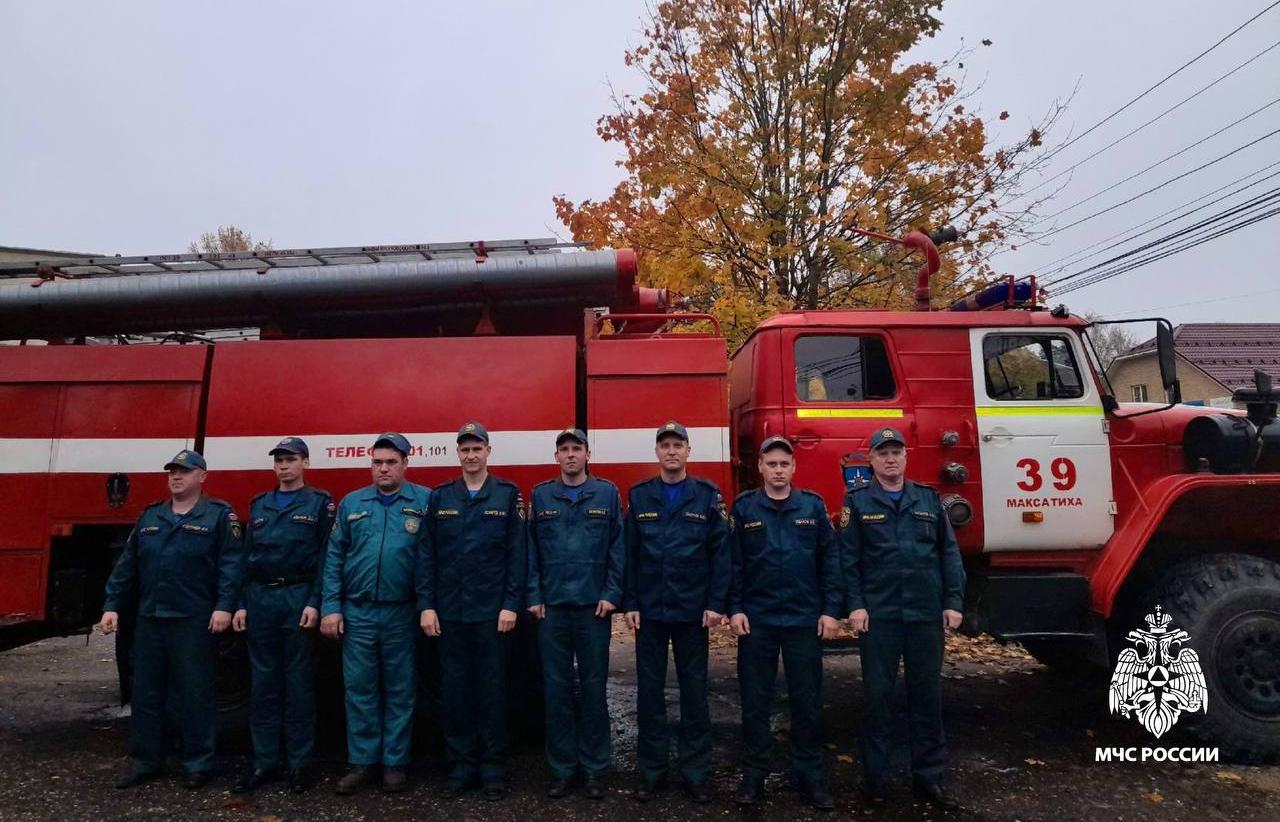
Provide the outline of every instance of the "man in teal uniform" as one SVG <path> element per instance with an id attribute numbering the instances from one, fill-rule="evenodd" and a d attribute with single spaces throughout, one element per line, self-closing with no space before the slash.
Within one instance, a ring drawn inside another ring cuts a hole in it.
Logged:
<path id="1" fill-rule="evenodd" d="M 405 789 L 405 769 L 411 758 L 411 732 L 416 689 L 414 573 L 422 526 L 430 498 L 430 490 L 405 480 L 411 446 L 402 434 L 386 432 L 374 441 L 371 457 L 373 484 L 349 494 L 341 501 L 329 539 L 323 577 L 321 632 L 330 639 L 341 639 L 346 700 L 348 757 L 351 768 L 337 785 L 338 794 L 350 794 L 373 779 L 376 766 L 382 765 L 382 788 L 390 793 Z"/>
<path id="2" fill-rule="evenodd" d="M 481 783 L 485 799 L 498 800 L 506 796 L 506 662 L 510 632 L 515 628 L 524 593 L 527 572 L 525 508 L 517 485 L 489 474 L 487 466 L 491 450 L 488 432 L 482 424 L 470 421 L 457 434 L 457 451 L 463 475 L 434 488 L 419 557 L 417 584 L 421 628 L 429 636 L 440 636 L 443 673 L 445 746 L 451 768 L 446 794 L 454 798 Z"/>
<path id="3" fill-rule="evenodd" d="M 779 653 L 785 668 L 791 719 L 792 766 L 802 794 L 816 809 L 831 810 L 835 804 L 822 776 L 821 718 L 822 640 L 836 637 L 846 598 L 838 548 L 825 505 L 818 494 L 791 485 L 796 466 L 792 444 L 781 435 L 763 441 L 757 465 L 764 485 L 736 497 L 731 517 L 732 573 L 729 600 L 732 630 L 738 637 L 738 673 L 741 695 L 744 752 L 741 783 L 735 798 L 739 804 L 752 805 L 762 798 L 772 742 L 770 723 Z"/>
<path id="4" fill-rule="evenodd" d="M 165 467 L 171 499 L 147 506 L 133 529 L 107 583 L 104 610 L 99 626 L 105 635 L 119 628 L 119 611 L 136 599 L 137 621 L 134 636 L 134 684 L 132 698 L 132 768 L 116 785 L 128 789 L 160 774 L 166 745 L 165 716 L 172 696 L 180 729 L 186 788 L 197 789 L 208 783 L 213 770 L 216 738 L 215 636 L 230 627 L 239 589 L 241 525 L 230 505 L 201 493 L 208 472 L 205 458 L 194 450 L 182 450 Z"/>
<path id="5" fill-rule="evenodd" d="M 586 433 L 569 427 L 556 436 L 555 458 L 560 467 L 560 477 L 539 484 L 533 491 L 530 510 L 528 608 L 540 620 L 539 643 L 544 677 L 547 759 L 554 776 L 546 794 L 554 799 L 566 795 L 579 771 L 583 778 L 583 793 L 590 799 L 604 798 L 603 780 L 611 759 L 610 727 L 606 693 L 612 614 L 621 602 L 625 554 L 620 493 L 614 484 L 588 474 L 589 450 Z"/>
<path id="6" fill-rule="evenodd" d="M 892 698 L 900 660 L 904 666 L 908 700 L 912 774 L 915 793 L 930 803 L 949 809 L 957 803 L 942 787 L 946 757 L 941 711 L 941 670 L 944 630 L 960 626 L 966 577 L 956 541 L 938 494 L 932 489 L 905 479 L 907 454 L 904 436 L 893 427 L 879 430 L 870 438 L 872 480 L 846 493 L 839 532 L 852 628 L 859 635 L 866 709 L 863 739 L 863 791 L 873 806 L 885 803 L 889 766 Z"/>
<path id="7" fill-rule="evenodd" d="M 626 560 L 624 603 L 628 625 L 636 632 L 638 704 L 638 756 L 641 779 L 634 798 L 645 803 L 663 786 L 668 767 L 669 745 L 665 698 L 668 648 L 674 653 L 680 692 L 679 765 L 686 791 L 693 802 L 706 803 L 714 797 L 710 780 L 711 738 L 707 688 L 708 628 L 723 624 L 729 583 L 728 511 L 715 483 L 686 473 L 690 449 L 686 427 L 671 420 L 657 430 L 655 450 L 661 473 L 630 488 L 625 524 Z"/>
<path id="8" fill-rule="evenodd" d="M 268 452 L 272 458 L 277 487 L 252 499 L 245 537 L 242 605 L 233 618 L 234 629 L 247 632 L 252 681 L 250 727 L 254 751 L 252 767 L 232 788 L 235 793 L 249 793 L 274 778 L 281 764 L 287 760 L 290 789 L 297 794 L 308 789 L 315 742 L 316 704 L 312 629 L 318 626 L 324 552 L 337 507 L 328 493 L 305 485 L 305 472 L 309 465 L 309 448 L 301 438 L 287 436 Z"/>

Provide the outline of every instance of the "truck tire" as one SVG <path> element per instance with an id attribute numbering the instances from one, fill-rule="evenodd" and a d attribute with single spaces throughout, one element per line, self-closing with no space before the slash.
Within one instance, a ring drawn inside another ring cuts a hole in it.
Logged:
<path id="1" fill-rule="evenodd" d="M 1225 759 L 1250 763 L 1266 763 L 1280 761 L 1280 563 L 1252 555 L 1214 554 L 1191 561 L 1172 569 L 1154 588 L 1147 604 L 1152 607 L 1158 602 L 1173 619 L 1173 626 L 1190 634 L 1189 645 L 1198 653 L 1209 693 L 1208 712 L 1183 716 L 1194 735 L 1219 748 Z"/>

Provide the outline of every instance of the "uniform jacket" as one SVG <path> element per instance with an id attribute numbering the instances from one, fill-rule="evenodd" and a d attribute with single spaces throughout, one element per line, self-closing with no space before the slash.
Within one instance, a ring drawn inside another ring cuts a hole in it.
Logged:
<path id="1" fill-rule="evenodd" d="M 570 498 L 562 481 L 558 478 L 534 486 L 530 507 L 527 605 L 596 605 L 602 598 L 616 606 L 621 605 L 625 555 L 621 499 L 617 487 L 609 481 L 589 476 L 581 487 L 576 502 Z"/>
<path id="2" fill-rule="evenodd" d="M 527 576 L 526 514 L 519 489 L 514 483 L 489 475 L 475 497 L 471 498 L 462 477 L 434 487 L 419 554 L 416 580 L 419 610 L 435 609 L 443 620 L 470 622 L 496 619 L 500 610 L 519 611 L 522 605 Z"/>
<path id="3" fill-rule="evenodd" d="M 813 627 L 822 615 L 840 618 L 848 613 L 845 609 L 846 594 L 838 544 L 822 498 L 815 493 L 794 487 L 789 497 L 779 505 L 761 489 L 744 492 L 736 498 L 730 520 L 732 569 L 728 614 L 745 613 L 752 624 L 786 627 Z"/>
<path id="4" fill-rule="evenodd" d="M 398 603 L 413 601 L 415 564 L 431 494 L 429 489 L 406 481 L 399 490 L 396 501 L 388 506 L 380 501 L 376 484 L 348 493 L 338 506 L 334 525 L 329 535 L 323 575 L 322 615 L 340 614 L 344 601 Z"/>
<path id="5" fill-rule="evenodd" d="M 919 621 L 940 619 L 942 609 L 963 610 L 965 574 L 958 546 L 937 492 L 930 488 L 907 480 L 900 500 L 896 505 L 874 481 L 846 493 L 841 514 L 840 540 L 845 578 L 849 594 L 848 610 L 867 609 L 872 618 Z"/>
<path id="6" fill-rule="evenodd" d="M 628 495 L 628 508 L 625 523 L 627 557 L 625 573 L 624 610 L 641 612 L 642 618 L 673 622 L 700 622 L 704 609 L 723 613 L 726 607 L 730 573 L 730 552 L 726 541 L 728 534 L 728 513 L 718 488 L 711 481 L 690 476 L 684 484 L 683 496 L 668 510 L 661 475 L 633 486 Z"/>
<path id="7" fill-rule="evenodd" d="M 322 573 L 327 542 L 336 513 L 336 505 L 328 492 L 305 486 L 298 490 L 290 502 L 282 508 L 277 506 L 274 489 L 254 497 L 250 503 L 249 516 L 245 534 L 243 583 L 284 578 L 310 577 L 313 581 L 308 604 L 319 609 L 323 583 Z"/>
<path id="8" fill-rule="evenodd" d="M 182 518 L 173 514 L 170 500 L 153 503 L 144 510 L 131 533 L 107 583 L 104 610 L 117 612 L 129 603 L 137 601 L 139 615 L 149 617 L 208 617 L 215 610 L 234 611 L 240 595 L 241 525 L 229 503 L 202 495 L 190 512 Z"/>

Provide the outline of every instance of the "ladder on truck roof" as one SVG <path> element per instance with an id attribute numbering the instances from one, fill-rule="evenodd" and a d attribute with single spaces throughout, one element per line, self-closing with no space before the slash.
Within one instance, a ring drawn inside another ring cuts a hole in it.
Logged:
<path id="1" fill-rule="evenodd" d="M 0 278 L 37 278 L 44 279 L 142 275 L 178 272 L 255 269 L 261 271 L 276 268 L 386 262 L 402 262 L 457 258 L 471 258 L 482 260 L 490 256 L 553 253 L 563 249 L 584 247 L 582 243 L 566 242 L 551 238 L 488 241 L 358 246 L 309 249 L 288 249 L 218 253 L 198 253 L 100 257 L 43 261 L 35 260 L 19 263 L 0 263 Z"/>

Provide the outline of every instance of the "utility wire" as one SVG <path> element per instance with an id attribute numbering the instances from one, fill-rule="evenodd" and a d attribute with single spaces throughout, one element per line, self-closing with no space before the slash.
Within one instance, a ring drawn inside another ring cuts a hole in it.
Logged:
<path id="1" fill-rule="evenodd" d="M 1077 142 L 1129 108 L 1181 72 L 1220 46 L 1232 37 L 1280 4 L 1280 0 L 1276 0 L 1194 57 L 1186 62 L 1126 103 L 1081 133 L 1048 154 L 1045 159 L 1053 156 Z"/>
<path id="2" fill-rule="evenodd" d="M 1188 171 L 1184 172 L 1127 199 L 1079 219 L 1065 226 L 1059 227 L 1041 235 L 1036 239 L 1043 239 L 1082 224 L 1086 222 L 1137 200 L 1184 178 L 1214 165 L 1254 145 L 1272 137 L 1280 133 L 1280 129 L 1276 129 Z"/>
<path id="3" fill-rule="evenodd" d="M 1142 232 L 1137 231 L 1159 219 L 1201 201 L 1254 176 L 1280 166 L 1280 160 L 1233 180 L 1196 198 L 1169 209 L 1129 228 L 1111 235 L 1075 251 L 1052 260 L 1039 267 L 1045 271 L 1041 276 L 1046 276 L 1065 269 L 1078 262 L 1124 244 L 1130 240 L 1222 201 L 1276 176 L 1280 176 L 1279 171 L 1253 181 L 1222 196 L 1180 214 Z M 1087 253 L 1103 244 L 1130 234 L 1135 234 L 1091 253 Z"/>
<path id="4" fill-rule="evenodd" d="M 1196 247 L 1280 214 L 1280 207 L 1276 207 L 1268 211 L 1248 217 L 1209 234 L 1164 251 L 1121 266 L 1114 270 L 1102 272 L 1085 280 L 1074 283 L 1059 291 L 1053 292 L 1058 296 L 1093 285 Z"/>
<path id="5" fill-rule="evenodd" d="M 1118 255 L 1066 276 L 1045 281 L 1044 285 L 1057 285 L 1111 265 L 1165 243 L 1191 235 L 1224 220 L 1238 215 L 1243 212 L 1267 205 L 1280 199 L 1280 188 L 1275 188 L 1245 202 L 1224 210 L 1192 225 L 1170 233 Z"/>
<path id="6" fill-rule="evenodd" d="M 1277 41 L 1185 98 L 1103 147 L 1095 151 L 1064 170 L 1044 180 L 1023 193 L 1029 194 L 1071 172 L 1171 113 L 1275 49 L 1280 46 L 1280 41 Z"/>
<path id="7" fill-rule="evenodd" d="M 1280 288 L 1272 288 L 1230 295 L 1204 300 L 1197 300 L 1117 313 L 1110 315 L 1105 319 L 1116 319 L 1141 314 L 1149 314 L 1168 309 L 1186 307 L 1194 305 L 1201 305 L 1229 301 L 1280 292 Z"/>
<path id="8" fill-rule="evenodd" d="M 1280 96 L 1193 143 L 1098 191 L 1058 211 L 1043 218 L 1045 220 L 1052 219 L 1095 199 L 1109 192 L 1159 166 L 1201 145 L 1211 139 L 1259 114 L 1280 102 Z"/>

